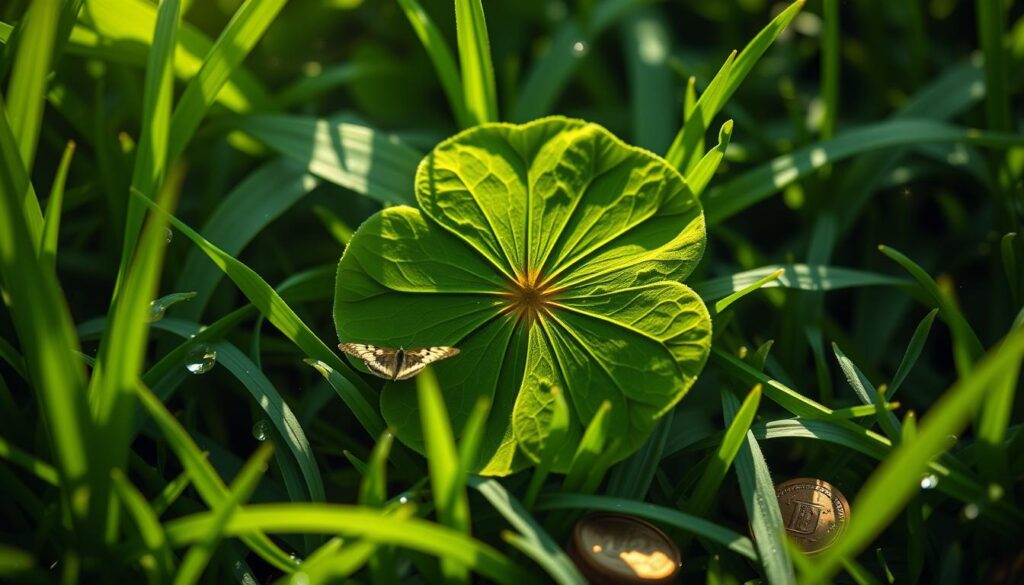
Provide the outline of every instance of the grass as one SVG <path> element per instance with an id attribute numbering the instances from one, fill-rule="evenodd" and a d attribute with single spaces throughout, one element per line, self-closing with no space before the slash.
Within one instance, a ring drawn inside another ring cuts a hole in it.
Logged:
<path id="1" fill-rule="evenodd" d="M 846 3 L 830 0 L 724 3 L 615 0 L 509 3 L 427 0 L 344 1 L 14 0 L 0 4 L 0 488 L 0 580 L 14 582 L 282 583 L 585 582 L 563 548 L 573 522 L 588 511 L 617 511 L 645 518 L 667 530 L 682 548 L 686 581 L 791 583 L 990 582 L 1018 561 L 1024 473 L 1019 376 L 1024 353 L 1020 224 L 1024 170 L 1021 98 L 1024 66 L 1024 17 L 998 3 Z M 663 415 L 637 451 L 615 460 L 629 428 L 616 428 L 613 402 L 594 403 L 592 418 L 580 421 L 573 388 L 549 387 L 536 416 L 537 460 L 505 478 L 471 474 L 512 396 L 455 397 L 431 368 L 395 392 L 409 392 L 403 422 L 423 428 L 423 445 L 406 444 L 380 406 L 381 381 L 338 355 L 331 311 L 338 259 L 365 219 L 384 207 L 416 204 L 414 177 L 424 153 L 460 130 L 491 121 L 525 122 L 550 114 L 583 118 L 662 156 L 681 173 L 704 209 L 709 245 L 688 283 L 712 311 L 714 346 L 694 388 Z M 850 529 L 825 553 L 808 558 L 788 543 L 772 486 L 795 477 L 819 477 L 838 487 L 852 503 Z M 200 359 L 214 362 L 198 376 L 185 367 Z"/>

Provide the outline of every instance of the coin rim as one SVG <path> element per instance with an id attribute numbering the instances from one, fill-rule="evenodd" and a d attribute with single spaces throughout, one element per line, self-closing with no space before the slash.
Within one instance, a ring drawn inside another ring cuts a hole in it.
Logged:
<path id="1" fill-rule="evenodd" d="M 661 529 L 647 520 L 628 514 L 602 511 L 589 514 L 576 522 L 572 532 L 572 547 L 576 551 L 578 559 L 593 571 L 606 577 L 614 576 L 634 580 L 638 583 L 671 583 L 678 577 L 682 562 L 682 554 L 677 544 Z M 620 519 L 640 525 L 648 530 L 670 549 L 667 551 L 674 562 L 674 568 L 671 574 L 659 579 L 645 579 L 635 574 L 628 574 L 616 571 L 598 563 L 594 557 L 593 551 L 585 550 L 582 533 L 583 527 L 592 522 L 600 521 L 607 518 Z"/>

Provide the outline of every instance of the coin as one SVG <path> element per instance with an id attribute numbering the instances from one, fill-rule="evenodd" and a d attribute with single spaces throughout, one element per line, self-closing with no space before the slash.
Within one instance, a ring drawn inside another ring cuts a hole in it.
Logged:
<path id="1" fill-rule="evenodd" d="M 611 513 L 598 513 L 582 518 L 575 526 L 568 552 L 580 570 L 590 583 L 597 585 L 644 584 L 659 584 L 675 582 L 681 561 L 680 551 L 673 541 L 662 531 L 646 521 L 627 515 Z"/>
<path id="2" fill-rule="evenodd" d="M 845 531 L 850 520 L 850 507 L 845 497 L 834 486 L 823 480 L 811 478 L 797 478 L 776 485 L 775 490 L 783 521 L 787 534 L 807 553 L 814 554 L 822 551 L 832 545 Z"/>

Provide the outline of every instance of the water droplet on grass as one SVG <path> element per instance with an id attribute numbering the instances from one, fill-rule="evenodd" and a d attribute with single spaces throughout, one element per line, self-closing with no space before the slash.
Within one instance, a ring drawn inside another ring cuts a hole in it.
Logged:
<path id="1" fill-rule="evenodd" d="M 962 513 L 964 518 L 968 520 L 973 520 L 977 519 L 980 514 L 980 508 L 977 504 L 973 503 L 968 503 L 963 509 Z"/>
<path id="2" fill-rule="evenodd" d="M 261 419 L 255 423 L 252 429 L 253 438 L 261 442 L 265 441 L 269 437 L 270 431 L 269 425 L 267 421 Z"/>
<path id="3" fill-rule="evenodd" d="M 166 243 L 170 244 L 173 238 L 173 231 L 168 227 L 169 228 L 165 228 L 165 239 Z"/>
<path id="4" fill-rule="evenodd" d="M 938 486 L 939 481 L 938 477 L 934 474 L 928 474 L 923 477 L 920 482 L 920 487 L 925 490 L 932 489 Z"/>
<path id="5" fill-rule="evenodd" d="M 150 322 L 160 321 L 165 315 L 167 306 L 157 300 L 150 302 L 148 309 L 148 318 Z"/>
<path id="6" fill-rule="evenodd" d="M 190 373 L 198 375 L 203 374 L 211 370 L 216 363 L 216 351 L 208 345 L 204 344 L 200 344 L 190 350 L 187 355 L 185 366 Z"/>
<path id="7" fill-rule="evenodd" d="M 576 41 L 572 47 L 572 52 L 573 56 L 578 58 L 586 55 L 588 48 L 586 44 L 582 41 Z"/>

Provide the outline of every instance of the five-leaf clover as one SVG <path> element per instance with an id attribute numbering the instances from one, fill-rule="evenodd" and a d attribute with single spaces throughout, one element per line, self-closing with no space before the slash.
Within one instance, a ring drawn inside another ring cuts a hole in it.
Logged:
<path id="1" fill-rule="evenodd" d="M 571 456 L 585 428 L 605 400 L 611 404 L 609 428 L 617 440 L 613 459 L 621 459 L 642 445 L 659 418 L 685 395 L 705 363 L 711 343 L 711 323 L 706 307 L 696 293 L 682 283 L 700 260 L 707 240 L 701 206 L 677 171 L 660 157 L 622 142 L 599 125 L 555 116 L 522 125 L 484 123 L 440 143 L 419 165 L 414 186 L 419 209 L 406 206 L 388 207 L 368 219 L 353 236 L 338 266 L 334 316 L 340 340 L 394 347 L 457 346 L 462 353 L 432 366 L 442 387 L 453 428 L 459 432 L 480 395 L 493 402 L 476 471 L 492 475 L 508 474 L 537 460 L 546 441 L 555 387 L 563 389 L 571 410 L 570 437 L 561 448 Z M 409 382 L 388 383 L 381 392 L 381 413 L 401 441 L 422 451 L 423 445 L 415 392 Z M 564 471 L 571 457 L 562 455 L 556 468 Z"/>

